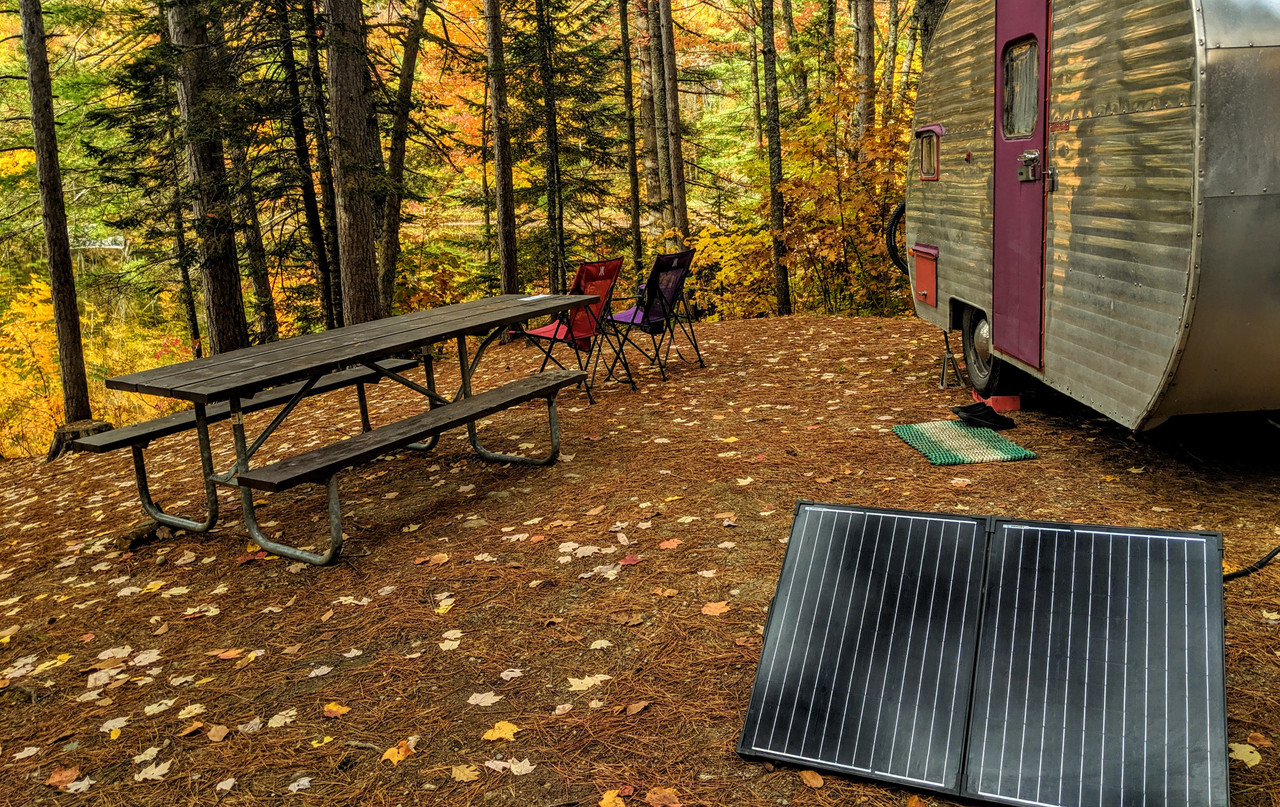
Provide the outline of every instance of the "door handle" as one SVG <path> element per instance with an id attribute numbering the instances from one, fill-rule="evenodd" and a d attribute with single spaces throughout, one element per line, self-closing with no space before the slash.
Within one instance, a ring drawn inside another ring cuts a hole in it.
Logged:
<path id="1" fill-rule="evenodd" d="M 1021 153 L 1018 158 L 1023 165 L 1032 165 L 1038 162 L 1040 157 L 1040 151 L 1032 148 Z"/>
<path id="2" fill-rule="evenodd" d="M 1040 178 L 1039 171 L 1040 151 L 1036 149 L 1030 149 L 1022 152 L 1018 158 L 1020 164 L 1017 171 L 1017 177 L 1019 182 L 1029 182 L 1036 181 Z"/>

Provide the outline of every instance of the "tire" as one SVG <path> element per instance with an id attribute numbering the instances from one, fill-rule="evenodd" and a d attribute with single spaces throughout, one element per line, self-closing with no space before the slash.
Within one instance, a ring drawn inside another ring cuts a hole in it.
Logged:
<path id="1" fill-rule="evenodd" d="M 906 204 L 904 200 L 898 204 L 890 215 L 886 227 L 885 236 L 887 252 L 893 264 L 903 273 L 909 276 L 909 266 L 904 255 L 905 245 L 905 220 Z M 898 243 L 901 237 L 902 242 Z"/>
<path id="2" fill-rule="evenodd" d="M 974 308 L 965 308 L 962 322 L 962 344 L 966 370 L 975 391 L 984 398 L 1009 391 L 1017 370 L 992 353 L 990 324 L 986 314 Z"/>

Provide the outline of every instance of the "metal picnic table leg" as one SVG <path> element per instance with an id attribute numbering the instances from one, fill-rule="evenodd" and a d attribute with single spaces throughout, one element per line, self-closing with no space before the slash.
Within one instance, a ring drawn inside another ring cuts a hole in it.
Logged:
<path id="1" fill-rule="evenodd" d="M 164 513 L 161 507 L 155 503 L 150 494 L 142 445 L 132 445 L 133 461 L 138 492 L 144 512 L 157 522 L 171 527 L 197 533 L 207 531 L 216 523 L 218 515 L 217 491 L 204 404 L 195 404 L 195 413 L 206 499 L 206 519 L 200 522 Z"/>
<path id="2" fill-rule="evenodd" d="M 469 440 L 476 453 L 485 461 L 499 463 L 512 463 L 537 466 L 550 465 L 557 460 L 560 450 L 560 434 L 557 409 L 554 396 L 549 396 L 547 400 L 551 442 L 551 450 L 546 457 L 538 459 L 492 451 L 481 445 L 478 438 L 478 431 L 474 421 L 468 421 L 467 426 Z M 461 373 L 461 384 L 459 392 L 460 397 L 470 397 L 472 393 L 471 380 L 483 351 L 497 336 L 501 328 L 489 335 L 481 344 L 473 360 L 469 362 L 466 353 L 466 336 L 457 337 L 457 344 Z"/>
<path id="3" fill-rule="evenodd" d="M 336 474 L 327 480 L 330 530 L 330 541 L 328 549 L 323 553 L 316 553 L 279 543 L 266 537 L 257 522 L 252 490 L 233 482 L 240 492 L 244 522 L 251 537 L 262 549 L 279 556 L 316 565 L 328 565 L 336 561 L 342 549 L 342 535 L 340 505 L 338 494 Z M 239 398 L 232 397 L 229 402 L 236 455 L 235 474 L 248 471 L 248 460 L 251 453 L 245 435 L 243 414 Z M 277 416 L 277 420 L 254 444 L 254 450 L 283 417 Z"/>

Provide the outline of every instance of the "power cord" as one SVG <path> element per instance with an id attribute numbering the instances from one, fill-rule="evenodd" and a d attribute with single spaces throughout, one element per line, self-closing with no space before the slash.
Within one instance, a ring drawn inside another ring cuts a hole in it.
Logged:
<path id="1" fill-rule="evenodd" d="M 1269 553 L 1254 563 L 1247 567 L 1223 575 L 1223 579 L 1224 583 L 1232 580 L 1250 575 L 1258 571 L 1267 565 L 1276 557 L 1280 554 L 1280 546 L 1277 546 Z"/>

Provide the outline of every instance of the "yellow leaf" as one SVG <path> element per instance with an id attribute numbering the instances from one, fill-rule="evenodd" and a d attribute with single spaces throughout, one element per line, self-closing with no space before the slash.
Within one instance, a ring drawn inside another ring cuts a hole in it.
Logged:
<path id="1" fill-rule="evenodd" d="M 402 761 L 414 753 L 413 748 L 409 745 L 407 741 L 402 741 L 396 745 L 387 749 L 382 756 L 382 760 L 390 760 L 394 765 L 398 765 Z"/>
<path id="2" fill-rule="evenodd" d="M 493 728 L 487 731 L 482 735 L 482 739 L 493 742 L 500 740 L 513 740 L 515 734 L 522 729 L 507 721 L 499 721 Z"/>
<path id="3" fill-rule="evenodd" d="M 352 709 L 336 702 L 330 702 L 324 706 L 323 711 L 324 717 L 329 718 L 337 718 L 343 716 Z"/>
<path id="4" fill-rule="evenodd" d="M 619 795 L 619 790 L 607 790 L 598 803 L 598 807 L 626 807 L 624 800 Z"/>
<path id="5" fill-rule="evenodd" d="M 467 764 L 467 765 L 452 766 L 451 776 L 455 781 L 464 782 L 474 781 L 479 778 L 479 771 L 475 766 Z"/>
<path id="6" fill-rule="evenodd" d="M 165 585 L 165 581 L 153 581 L 146 586 L 141 590 L 140 594 L 146 594 L 155 592 Z"/>
<path id="7" fill-rule="evenodd" d="M 1252 767 L 1258 764 L 1261 760 L 1261 756 L 1253 745 L 1242 743 L 1229 743 L 1230 750 L 1229 758 L 1244 762 L 1247 767 Z"/>
<path id="8" fill-rule="evenodd" d="M 121 733 L 121 729 L 112 729 L 109 734 L 110 739 L 113 740 L 118 739 Z"/>
<path id="9" fill-rule="evenodd" d="M 326 735 L 323 739 L 319 740 L 314 740 L 310 743 L 312 747 L 320 747 L 327 744 L 335 738 Z"/>

